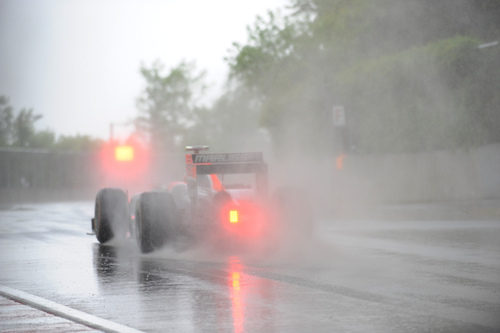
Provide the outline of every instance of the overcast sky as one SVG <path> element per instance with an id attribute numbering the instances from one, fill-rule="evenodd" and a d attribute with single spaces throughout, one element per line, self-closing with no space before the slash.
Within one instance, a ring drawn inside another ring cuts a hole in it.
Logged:
<path id="1" fill-rule="evenodd" d="M 287 4 L 287 0 L 156 0 L 0 0 L 0 95 L 8 96 L 13 107 L 17 110 L 23 107 L 33 108 L 44 117 L 38 124 L 39 129 L 49 128 L 59 134 L 87 134 L 104 138 L 108 136 L 109 122 L 120 123 L 132 119 L 136 114 L 135 100 L 144 85 L 138 71 L 141 63 L 150 64 L 158 58 L 169 68 L 184 60 L 195 60 L 198 69 L 207 70 L 207 78 L 212 87 L 211 96 L 216 96 L 227 73 L 227 67 L 222 58 L 227 55 L 233 41 L 246 42 L 246 26 L 253 23 L 256 15 L 265 14 L 268 9 L 282 8 Z"/>

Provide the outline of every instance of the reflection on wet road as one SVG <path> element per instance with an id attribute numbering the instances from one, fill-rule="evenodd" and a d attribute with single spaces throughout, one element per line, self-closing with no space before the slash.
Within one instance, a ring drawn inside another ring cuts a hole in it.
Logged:
<path id="1" fill-rule="evenodd" d="M 205 247 L 179 253 L 168 249 L 142 256 L 132 241 L 119 244 L 101 245 L 87 233 L 90 229 L 91 203 L 62 204 L 26 205 L 0 211 L 0 284 L 28 292 L 85 312 L 144 331 L 277 332 L 329 332 L 333 331 L 376 332 L 427 331 L 460 332 L 494 332 L 500 330 L 500 221 L 458 221 L 322 222 L 312 243 L 289 242 L 287 247 L 268 256 L 214 253 Z"/>
<path id="2" fill-rule="evenodd" d="M 240 281 L 242 266 L 238 258 L 234 257 L 230 258 L 229 265 L 230 270 L 229 281 L 229 287 L 231 291 L 231 303 L 233 324 L 235 333 L 240 333 L 244 331 L 244 309 L 243 307 L 244 301 L 241 288 Z"/>

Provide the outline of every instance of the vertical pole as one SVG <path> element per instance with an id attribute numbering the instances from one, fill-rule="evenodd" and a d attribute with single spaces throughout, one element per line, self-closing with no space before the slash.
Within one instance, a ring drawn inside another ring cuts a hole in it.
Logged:
<path id="1" fill-rule="evenodd" d="M 109 125 L 109 140 L 112 141 L 114 140 L 114 125 L 115 124 L 111 123 Z"/>

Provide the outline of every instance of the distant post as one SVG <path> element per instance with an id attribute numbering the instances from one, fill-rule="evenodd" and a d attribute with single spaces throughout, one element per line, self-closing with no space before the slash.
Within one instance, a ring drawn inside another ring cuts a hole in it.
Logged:
<path id="1" fill-rule="evenodd" d="M 109 140 L 112 141 L 114 140 L 114 125 L 115 124 L 111 123 L 109 125 Z"/>
<path id="2" fill-rule="evenodd" d="M 347 119 L 345 110 L 344 106 L 334 105 L 332 108 L 332 112 L 333 124 L 335 128 L 337 133 L 339 133 L 338 138 L 340 142 L 340 153 L 343 154 L 347 152 L 347 147 L 348 141 L 346 137 L 347 135 Z"/>

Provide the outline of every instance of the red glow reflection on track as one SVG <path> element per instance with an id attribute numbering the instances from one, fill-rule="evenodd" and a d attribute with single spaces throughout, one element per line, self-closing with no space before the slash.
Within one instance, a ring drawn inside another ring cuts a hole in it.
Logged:
<path id="1" fill-rule="evenodd" d="M 244 300 L 242 286 L 241 282 L 242 270 L 242 265 L 238 257 L 233 256 L 229 258 L 229 283 L 232 311 L 233 325 L 235 333 L 240 333 L 244 332 Z"/>

